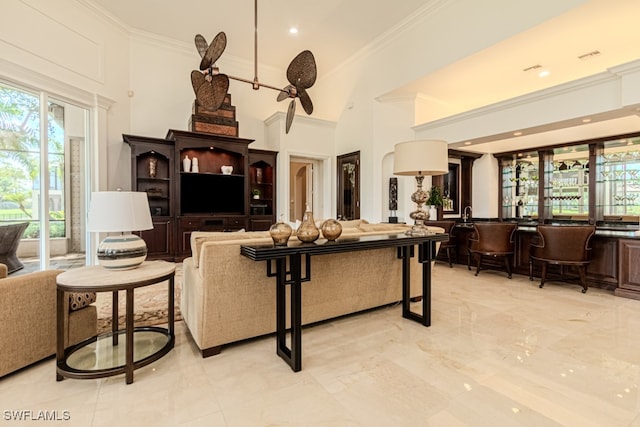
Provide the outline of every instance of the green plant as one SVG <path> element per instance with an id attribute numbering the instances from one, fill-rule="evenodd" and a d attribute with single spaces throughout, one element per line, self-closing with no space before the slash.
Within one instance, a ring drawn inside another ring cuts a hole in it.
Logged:
<path id="1" fill-rule="evenodd" d="M 440 187 L 436 186 L 432 186 L 431 190 L 429 192 L 429 196 L 426 202 L 426 205 L 441 206 L 443 206 L 443 200 L 442 191 Z"/>
<path id="2" fill-rule="evenodd" d="M 253 189 L 251 192 L 253 196 L 255 196 L 260 197 L 261 195 L 261 191 L 258 189 Z"/>

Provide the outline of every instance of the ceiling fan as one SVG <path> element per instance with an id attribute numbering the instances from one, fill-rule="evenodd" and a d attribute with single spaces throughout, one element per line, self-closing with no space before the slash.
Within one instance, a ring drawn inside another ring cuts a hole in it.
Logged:
<path id="1" fill-rule="evenodd" d="M 254 79 L 250 80 L 220 73 L 219 69 L 216 65 L 216 61 L 220 58 L 226 47 L 227 40 L 225 32 L 219 32 L 209 45 L 205 38 L 198 33 L 195 37 L 195 45 L 201 57 L 199 69 L 191 71 L 191 81 L 196 96 L 196 100 L 203 108 L 214 111 L 220 108 L 228 91 L 230 79 L 252 84 L 254 90 L 265 87 L 279 92 L 277 98 L 278 102 L 291 98 L 287 111 L 286 120 L 286 131 L 288 135 L 295 113 L 296 106 L 295 98 L 299 98 L 303 109 L 310 116 L 313 111 L 313 104 L 307 90 L 314 85 L 317 75 L 317 70 L 314 55 L 308 50 L 304 50 L 295 57 L 288 66 L 286 74 L 289 84 L 282 89 L 262 83 L 258 80 L 257 71 L 257 0 L 254 0 L 254 15 L 255 19 L 254 40 Z"/>

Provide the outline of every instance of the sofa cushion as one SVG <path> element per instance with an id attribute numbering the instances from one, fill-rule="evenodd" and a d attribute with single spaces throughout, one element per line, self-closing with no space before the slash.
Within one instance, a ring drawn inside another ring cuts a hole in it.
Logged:
<path id="1" fill-rule="evenodd" d="M 88 306 L 96 301 L 96 293 L 94 292 L 86 293 L 79 292 L 75 293 L 69 293 L 69 310 L 72 311 L 78 310 Z"/>
<path id="2" fill-rule="evenodd" d="M 235 232 L 234 232 L 191 232 L 191 241 L 192 257 L 194 261 L 194 265 L 197 269 L 199 266 L 200 255 L 202 244 L 206 242 L 229 241 L 240 241 L 266 237 L 271 238 L 268 231 Z"/>
<path id="3" fill-rule="evenodd" d="M 362 224 L 368 224 L 370 223 L 366 220 L 362 219 L 358 219 L 354 220 L 347 220 L 345 221 L 341 220 L 339 221 L 343 228 L 351 228 L 358 227 Z"/>

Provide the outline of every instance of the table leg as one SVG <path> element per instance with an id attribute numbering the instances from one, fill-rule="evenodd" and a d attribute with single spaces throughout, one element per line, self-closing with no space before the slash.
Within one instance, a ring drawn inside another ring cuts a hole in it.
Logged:
<path id="1" fill-rule="evenodd" d="M 281 258 L 276 260 L 276 274 L 277 278 L 276 299 L 277 335 L 277 354 L 288 363 L 294 372 L 299 372 L 301 369 L 302 351 L 301 330 L 302 332 L 301 319 L 301 254 L 293 254 L 289 258 L 291 272 L 290 289 L 291 342 L 291 348 L 287 347 L 286 339 L 287 335 L 286 320 L 286 288 L 287 284 L 286 275 L 286 258 Z"/>
<path id="2" fill-rule="evenodd" d="M 431 322 L 431 262 L 435 256 L 435 242 L 427 242 L 419 246 L 419 261 L 422 265 L 422 314 L 415 313 L 410 310 L 410 257 L 410 253 L 411 247 L 401 247 L 402 269 L 403 303 L 403 317 L 418 322 L 425 326 L 430 326 Z"/>
<path id="3" fill-rule="evenodd" d="M 171 337 L 175 337 L 175 306 L 174 294 L 175 284 L 173 276 L 169 279 L 168 292 L 169 292 L 168 297 L 168 327 Z"/>
<path id="4" fill-rule="evenodd" d="M 125 368 L 126 384 L 130 384 L 133 382 L 134 360 L 134 341 L 133 302 L 133 289 L 126 289 L 126 316 L 125 323 L 126 345 Z"/>
<path id="5" fill-rule="evenodd" d="M 57 362 L 56 367 L 64 363 L 64 302 L 65 292 L 61 290 L 57 290 L 56 315 L 56 362 Z M 63 376 L 56 370 L 56 381 L 63 381 Z"/>
<path id="6" fill-rule="evenodd" d="M 430 326 L 431 322 L 431 284 L 432 262 L 436 257 L 435 242 L 427 242 L 420 246 L 419 255 L 420 262 L 422 263 L 422 288 L 423 292 L 422 307 L 423 316 L 422 323 L 425 326 Z"/>
<path id="7" fill-rule="evenodd" d="M 118 332 L 119 315 L 118 310 L 119 312 L 118 305 L 118 291 L 113 291 L 112 296 L 112 342 L 113 346 L 118 345 L 118 337 L 117 330 Z"/>
<path id="8" fill-rule="evenodd" d="M 410 270 L 411 252 L 412 246 L 401 246 L 400 249 L 400 256 L 402 264 L 402 316 L 405 318 L 412 318 L 412 314 L 410 307 L 411 300 L 410 289 L 410 276 L 411 278 Z"/>

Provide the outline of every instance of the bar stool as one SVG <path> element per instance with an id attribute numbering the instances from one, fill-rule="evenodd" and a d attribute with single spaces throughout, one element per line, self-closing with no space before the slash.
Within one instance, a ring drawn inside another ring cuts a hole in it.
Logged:
<path id="1" fill-rule="evenodd" d="M 533 280 L 533 261 L 542 263 L 541 281 L 538 287 L 543 288 L 547 275 L 547 268 L 549 264 L 564 266 L 573 266 L 577 269 L 582 287 L 582 293 L 586 293 L 588 287 L 586 281 L 586 269 L 591 259 L 591 252 L 590 241 L 595 232 L 595 226 L 591 225 L 580 226 L 570 225 L 563 226 L 543 225 L 537 225 L 538 242 L 533 241 L 530 245 L 530 257 L 529 264 L 530 280 Z"/>
<path id="2" fill-rule="evenodd" d="M 443 228 L 445 233 L 449 234 L 449 239 L 446 241 L 442 241 L 440 245 L 439 252 L 445 250 L 448 262 L 450 267 L 452 268 L 452 252 L 454 252 L 456 261 L 457 263 L 457 254 L 458 256 L 456 236 L 453 233 L 453 229 L 456 223 L 455 221 L 451 220 L 443 220 L 439 221 L 425 221 L 425 225 L 439 227 Z"/>
<path id="3" fill-rule="evenodd" d="M 481 268 L 483 257 L 502 258 L 508 274 L 508 279 L 512 278 L 510 258 L 514 255 L 514 235 L 517 225 L 516 223 L 488 222 L 475 222 L 474 227 L 475 233 L 469 238 L 468 261 L 468 269 L 471 270 L 470 263 L 473 255 L 476 259 L 477 264 L 475 276 L 477 276 Z"/>

